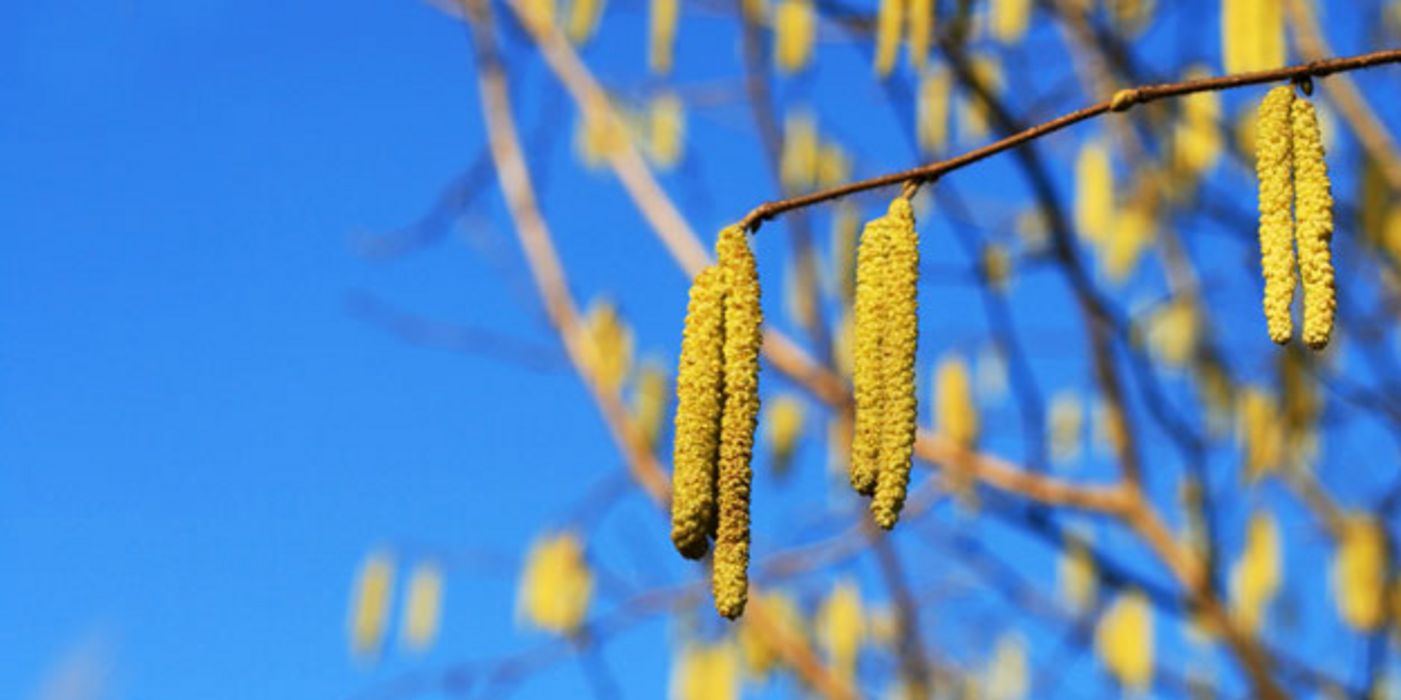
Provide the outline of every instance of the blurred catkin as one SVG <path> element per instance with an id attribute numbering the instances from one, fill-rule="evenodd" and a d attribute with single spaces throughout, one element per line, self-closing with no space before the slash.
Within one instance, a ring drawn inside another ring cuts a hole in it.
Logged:
<path id="1" fill-rule="evenodd" d="M 1291 306 L 1295 284 L 1295 265 L 1293 249 L 1293 221 L 1290 208 L 1293 202 L 1291 105 L 1294 100 L 1293 87 L 1286 85 L 1273 88 L 1266 95 L 1259 108 L 1257 120 L 1257 173 L 1259 184 L 1259 236 L 1262 272 L 1265 283 L 1263 306 L 1271 339 L 1278 344 L 1287 343 L 1292 334 Z"/>
<path id="2" fill-rule="evenodd" d="M 908 11 L 909 35 L 908 48 L 911 64 L 917 68 L 921 69 L 925 67 L 930 46 L 935 26 L 935 0 L 906 0 Z"/>
<path id="3" fill-rule="evenodd" d="M 682 556 L 694 559 L 704 555 L 708 547 L 707 536 L 716 529 L 716 462 L 718 455 L 723 397 L 723 331 L 725 291 L 724 274 L 717 266 L 703 269 L 693 281 L 683 335 L 681 354 L 677 375 L 677 398 L 673 460 L 672 541 Z"/>
<path id="4" fill-rule="evenodd" d="M 1299 269 L 1304 294 L 1303 341 L 1314 350 L 1327 346 L 1333 323 L 1336 301 L 1330 243 L 1333 231 L 1332 195 L 1316 111 L 1310 102 L 1300 99 L 1294 101 L 1292 109 L 1293 155 L 1296 224 L 1295 229 Z"/>
<path id="5" fill-rule="evenodd" d="M 566 32 L 569 39 L 576 44 L 586 43 L 593 35 L 597 28 L 603 12 L 605 0 L 573 0 L 570 6 L 566 27 Z"/>
<path id="6" fill-rule="evenodd" d="M 811 60 L 816 29 L 816 16 L 810 0 L 779 0 L 774 11 L 774 49 L 775 61 L 780 72 L 785 73 L 793 73 L 805 69 Z"/>
<path id="7" fill-rule="evenodd" d="M 876 26 L 875 45 L 875 69 L 878 76 L 883 77 L 888 76 L 894 66 L 898 52 L 905 12 L 905 0 L 879 0 Z"/>
<path id="8" fill-rule="evenodd" d="M 673 62 L 676 34 L 680 16 L 680 0 L 651 0 L 649 18 L 649 68 L 653 74 L 664 76 L 670 73 Z"/>
<path id="9" fill-rule="evenodd" d="M 351 649 L 352 654 L 359 658 L 373 657 L 380 649 L 388 622 L 394 572 L 394 559 L 388 552 L 378 551 L 369 555 L 362 563 L 356 578 L 348 623 Z"/>
<path id="10" fill-rule="evenodd" d="M 1373 517 L 1361 514 L 1347 514 L 1338 533 L 1338 543 L 1334 558 L 1332 584 L 1336 605 L 1340 616 L 1347 625 L 1356 630 L 1375 630 L 1387 620 L 1387 600 L 1388 544 L 1385 530 Z"/>
<path id="11" fill-rule="evenodd" d="M 885 413 L 885 386 L 882 371 L 882 342 L 887 326 L 885 284 L 887 276 L 890 242 L 890 226 L 887 218 L 883 217 L 870 222 L 864 227 L 857 254 L 856 293 L 854 305 L 853 352 L 854 424 L 850 465 L 850 483 L 857 492 L 868 495 L 874 492 L 880 464 L 881 430 Z"/>
<path id="12" fill-rule="evenodd" d="M 884 408 L 881 423 L 880 466 L 871 507 L 877 524 L 886 529 L 893 527 L 904 504 L 916 431 L 917 411 L 915 380 L 915 359 L 918 336 L 917 288 L 919 272 L 918 236 L 909 199 L 898 197 L 891 204 L 887 213 L 888 229 L 886 276 L 881 291 L 884 302 L 885 330 L 881 344 L 881 380 L 884 387 Z"/>
<path id="13" fill-rule="evenodd" d="M 434 562 L 424 562 L 416 565 L 411 571 L 408 584 L 404 615 L 401 630 L 403 644 L 414 651 L 423 651 L 430 647 L 436 638 L 441 617 L 443 581 L 441 568 Z"/>
<path id="14" fill-rule="evenodd" d="M 518 584 L 517 599 L 518 613 L 524 621 L 540 629 L 563 635 L 572 635 L 582 624 L 592 596 L 594 581 L 584 556 L 583 544 L 575 534 L 567 532 L 541 538 L 534 543 L 528 553 Z"/>
<path id="15" fill-rule="evenodd" d="M 718 508 L 713 584 L 716 609 L 723 616 L 733 619 L 742 613 L 747 599 L 750 520 L 751 457 L 759 407 L 758 376 L 762 317 L 757 267 L 744 227 L 736 225 L 722 229 L 716 244 L 718 266 L 724 277 L 725 285 L 723 325 L 723 405 L 717 474 Z"/>

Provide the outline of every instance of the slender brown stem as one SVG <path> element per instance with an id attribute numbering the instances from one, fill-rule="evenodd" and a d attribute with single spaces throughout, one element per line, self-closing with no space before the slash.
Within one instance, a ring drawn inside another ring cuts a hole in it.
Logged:
<path id="1" fill-rule="evenodd" d="M 915 168 L 857 181 L 802 195 L 764 203 L 752 210 L 740 223 L 755 230 L 762 222 L 787 212 L 857 193 L 903 183 L 928 181 L 1078 123 L 1112 112 L 1124 112 L 1137 105 L 1199 92 L 1224 90 L 1260 84 L 1307 78 L 1320 78 L 1336 73 L 1401 62 L 1401 49 L 1388 49 L 1354 56 L 1320 60 L 1283 68 L 1130 88 L 1118 91 L 1111 98 L 1031 127 L 981 147 L 947 159 Z"/>

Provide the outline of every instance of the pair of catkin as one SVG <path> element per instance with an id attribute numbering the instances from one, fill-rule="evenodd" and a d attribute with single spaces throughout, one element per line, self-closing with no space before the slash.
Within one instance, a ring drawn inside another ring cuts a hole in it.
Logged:
<path id="1" fill-rule="evenodd" d="M 750 520 L 751 457 L 759 407 L 758 364 L 762 320 L 757 266 L 742 225 L 723 228 L 716 243 L 717 263 L 703 270 L 693 281 L 685 324 L 677 381 L 678 404 L 675 421 L 674 466 L 671 537 L 679 553 L 694 560 L 706 554 L 709 539 L 714 537 L 713 588 L 716 610 L 731 620 L 742 613 L 747 599 Z"/>
<path id="2" fill-rule="evenodd" d="M 871 509 L 876 523 L 885 530 L 893 527 L 904 504 L 916 431 L 915 354 L 918 338 L 917 288 L 919 259 L 918 242 L 910 200 L 900 196 L 892 202 L 886 215 L 869 222 L 864 228 L 858 250 L 853 349 L 853 375 L 855 410 L 850 469 L 851 486 L 859 493 L 872 496 Z"/>
<path id="3" fill-rule="evenodd" d="M 1271 339 L 1278 344 L 1288 343 L 1293 333 L 1291 306 L 1296 283 L 1295 246 L 1304 294 L 1303 341 L 1315 351 L 1327 345 L 1333 324 L 1336 304 L 1335 284 L 1330 249 L 1333 227 L 1331 190 L 1316 111 L 1309 101 L 1295 98 L 1293 86 L 1284 85 L 1269 90 L 1259 107 L 1257 129 L 1257 174 L 1259 181 L 1259 235 L 1262 271 L 1265 283 L 1263 306 Z"/>

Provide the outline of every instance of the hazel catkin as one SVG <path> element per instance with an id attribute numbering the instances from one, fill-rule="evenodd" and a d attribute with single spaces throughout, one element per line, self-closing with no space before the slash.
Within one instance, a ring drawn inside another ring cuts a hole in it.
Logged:
<path id="1" fill-rule="evenodd" d="M 687 558 L 701 558 L 708 549 L 707 537 L 715 530 L 716 470 L 723 404 L 723 332 L 725 288 L 722 270 L 713 266 L 703 270 L 693 281 L 685 324 L 677 380 L 678 401 L 675 418 L 674 464 L 671 538 L 678 551 Z"/>
<path id="2" fill-rule="evenodd" d="M 869 495 L 874 492 L 880 463 L 881 429 L 885 404 L 881 346 L 886 327 L 884 283 L 886 279 L 891 226 L 887 216 L 870 221 L 864 228 L 857 253 L 856 287 L 853 330 L 853 366 L 854 420 L 849 474 L 852 487 L 860 494 Z"/>
<path id="3" fill-rule="evenodd" d="M 884 389 L 884 414 L 881 421 L 880 466 L 871 507 L 876 523 L 886 530 L 893 527 L 904 504 L 916 431 L 917 407 L 915 384 L 915 359 L 918 337 L 917 289 L 919 266 L 918 236 L 909 199 L 900 196 L 891 203 L 887 216 L 889 237 L 885 279 L 881 289 L 885 310 L 885 330 L 881 345 L 881 372 Z"/>
<path id="4" fill-rule="evenodd" d="M 1293 87 L 1287 85 L 1274 88 L 1267 93 L 1260 106 L 1257 119 L 1257 173 L 1259 184 L 1259 236 L 1262 272 L 1265 284 L 1263 306 L 1271 339 L 1278 344 L 1287 343 L 1292 334 L 1291 306 L 1295 284 L 1293 242 L 1294 224 L 1291 214 L 1291 206 L 1293 202 L 1291 105 L 1294 100 Z"/>
<path id="5" fill-rule="evenodd" d="M 1295 231 L 1299 269 L 1304 294 L 1302 339 L 1311 348 L 1317 350 L 1327 346 L 1333 323 L 1336 301 L 1330 243 L 1333 231 L 1332 205 L 1333 201 L 1317 116 L 1313 105 L 1305 99 L 1294 100 L 1292 107 L 1292 153 L 1295 194 Z"/>
<path id="6" fill-rule="evenodd" d="M 722 616 L 732 619 L 742 614 L 747 599 L 750 520 L 751 457 L 759 407 L 758 370 L 762 317 L 757 266 L 743 227 L 736 225 L 722 229 L 716 244 L 718 263 L 725 285 L 723 321 L 723 402 L 717 475 L 717 523 L 713 579 L 713 590 L 716 609 Z"/>

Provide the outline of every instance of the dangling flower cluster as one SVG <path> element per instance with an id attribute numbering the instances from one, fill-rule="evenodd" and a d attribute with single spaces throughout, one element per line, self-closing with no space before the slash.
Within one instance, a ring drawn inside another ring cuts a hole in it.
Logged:
<path id="1" fill-rule="evenodd" d="M 894 526 L 904 502 L 915 435 L 917 414 L 914 383 L 915 352 L 918 338 L 916 293 L 918 274 L 918 236 L 909 199 L 900 196 L 891 203 L 887 214 L 866 224 L 858 251 L 853 351 L 854 367 L 855 420 L 850 467 L 850 483 L 858 493 L 873 496 L 871 507 L 876 523 L 887 530 Z"/>
<path id="2" fill-rule="evenodd" d="M 697 276 L 692 286 L 677 381 L 678 397 L 674 458 L 672 539 L 679 552 L 690 559 L 705 555 L 710 537 L 715 539 L 713 587 L 717 612 L 730 619 L 741 615 L 747 598 L 748 578 L 750 466 L 759 407 L 758 384 L 758 357 L 762 319 L 757 267 L 743 227 L 737 225 L 722 229 L 716 245 L 718 262 Z"/>
<path id="3" fill-rule="evenodd" d="M 1278 344 L 1288 343 L 1293 331 L 1290 309 L 1296 282 L 1294 249 L 1297 245 L 1304 290 L 1304 342 L 1315 350 L 1325 347 L 1331 333 L 1336 302 L 1330 246 L 1333 228 L 1331 191 L 1315 109 L 1307 100 L 1295 100 L 1292 86 L 1279 86 L 1267 93 L 1258 111 L 1256 152 L 1259 187 L 1260 237 L 1262 270 L 1265 281 L 1264 309 L 1271 339 Z"/>

